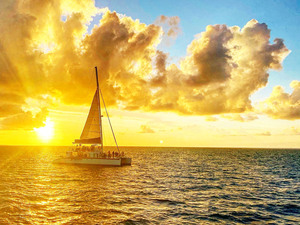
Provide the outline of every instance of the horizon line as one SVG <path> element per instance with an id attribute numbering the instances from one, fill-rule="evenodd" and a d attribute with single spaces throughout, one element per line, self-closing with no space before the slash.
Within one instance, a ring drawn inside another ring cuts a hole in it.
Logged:
<path id="1" fill-rule="evenodd" d="M 288 149 L 295 150 L 300 150 L 300 147 L 229 147 L 231 146 L 225 147 L 221 147 L 215 146 L 217 147 L 199 146 L 131 146 L 127 145 L 129 146 L 117 146 L 121 148 L 127 147 L 132 148 L 139 148 L 137 147 L 144 148 L 189 148 L 208 149 L 283 149 L 290 150 Z M 70 145 L 8 145 L 3 144 L 5 145 L 0 144 L 0 147 L 73 147 Z M 103 147 L 117 147 L 115 146 L 107 145 Z"/>

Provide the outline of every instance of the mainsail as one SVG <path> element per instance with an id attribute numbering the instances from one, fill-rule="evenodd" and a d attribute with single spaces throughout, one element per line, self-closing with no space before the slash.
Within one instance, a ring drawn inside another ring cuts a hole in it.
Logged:
<path id="1" fill-rule="evenodd" d="M 99 93 L 98 89 L 97 89 L 94 96 L 91 107 L 89 112 L 88 117 L 81 135 L 80 138 L 75 140 L 75 143 L 82 144 L 101 144 L 101 134 L 100 125 L 101 127 L 100 120 L 100 105 Z"/>

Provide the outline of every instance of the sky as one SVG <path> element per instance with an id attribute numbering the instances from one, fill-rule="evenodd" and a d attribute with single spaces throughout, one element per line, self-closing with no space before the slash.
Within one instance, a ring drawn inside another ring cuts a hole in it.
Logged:
<path id="1" fill-rule="evenodd" d="M 239 147 L 259 147 L 300 148 L 300 84 L 299 73 L 300 49 L 298 24 L 300 20 L 300 1 L 195 1 L 159 1 L 113 0 L 99 1 L 47 0 L 43 1 L 29 0 L 9 0 L 0 2 L 0 145 L 71 145 L 74 140 L 80 137 L 96 87 L 94 67 L 98 67 L 101 87 L 119 145 L 126 146 Z M 104 116 L 104 145 L 113 145 L 113 139 Z"/>

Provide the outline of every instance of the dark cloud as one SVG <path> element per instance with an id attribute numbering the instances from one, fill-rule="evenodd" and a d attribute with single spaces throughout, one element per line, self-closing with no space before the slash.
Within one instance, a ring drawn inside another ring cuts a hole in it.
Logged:
<path id="1" fill-rule="evenodd" d="M 213 82 L 222 82 L 230 78 L 231 66 L 230 59 L 229 50 L 226 46 L 228 42 L 233 36 L 233 34 L 227 26 L 223 25 L 217 25 L 213 26 L 208 26 L 206 32 L 202 33 L 201 39 L 194 40 L 191 44 L 188 49 L 191 55 L 192 56 L 185 58 L 184 65 L 191 68 L 190 75 L 186 81 L 188 85 L 194 86 L 198 86 Z"/>

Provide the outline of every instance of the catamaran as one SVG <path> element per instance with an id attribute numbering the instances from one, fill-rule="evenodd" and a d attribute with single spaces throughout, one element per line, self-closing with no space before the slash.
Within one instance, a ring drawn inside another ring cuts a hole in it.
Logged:
<path id="1" fill-rule="evenodd" d="M 116 166 L 131 165 L 131 158 L 125 156 L 124 152 L 120 152 L 120 151 L 109 117 L 102 93 L 99 85 L 97 67 L 95 67 L 97 88 L 93 98 L 89 113 L 84 127 L 81 136 L 73 142 L 74 146 L 70 150 L 66 152 L 66 156 L 55 160 L 54 163 L 77 164 L 99 165 L 108 166 Z M 101 97 L 103 104 L 114 139 L 116 146 L 116 151 L 111 152 L 109 151 L 104 153 L 103 149 L 102 120 L 100 97 Z"/>

